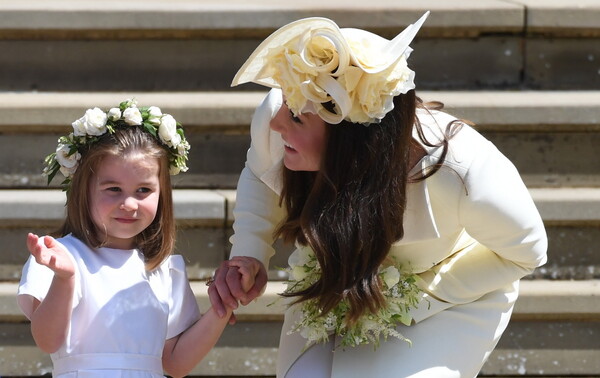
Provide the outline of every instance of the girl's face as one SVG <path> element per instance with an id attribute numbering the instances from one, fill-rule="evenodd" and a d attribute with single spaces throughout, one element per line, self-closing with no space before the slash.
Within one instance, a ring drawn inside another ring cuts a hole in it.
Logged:
<path id="1" fill-rule="evenodd" d="M 270 122 L 270 128 L 275 131 L 281 134 L 283 140 L 285 145 L 284 164 L 287 168 L 293 171 L 319 171 L 321 159 L 324 150 L 325 142 L 326 123 L 318 115 L 311 113 L 304 113 L 299 115 L 299 117 L 295 117 L 284 102 L 276 115 Z"/>
<path id="2" fill-rule="evenodd" d="M 135 237 L 150 225 L 155 218 L 158 208 L 160 192 L 159 175 L 159 160 L 151 158 L 145 158 L 141 155 L 132 157 L 113 156 L 109 155 L 104 158 L 99 166 L 90 183 L 90 197 L 92 218 L 100 239 L 106 241 L 105 247 L 120 249 L 130 249 L 135 248 Z"/>

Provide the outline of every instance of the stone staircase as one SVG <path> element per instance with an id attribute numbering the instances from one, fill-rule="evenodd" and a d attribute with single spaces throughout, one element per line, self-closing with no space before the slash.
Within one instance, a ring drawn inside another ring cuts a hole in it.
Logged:
<path id="1" fill-rule="evenodd" d="M 276 28 L 297 18 L 320 15 L 334 19 L 339 25 L 365 28 L 390 38 L 428 9 L 431 15 L 415 43 L 410 65 L 416 70 L 419 97 L 442 101 L 451 113 L 470 120 L 514 162 L 526 182 L 546 224 L 550 242 L 548 263 L 522 282 L 522 292 L 510 325 L 480 376 L 600 377 L 600 188 L 600 55 L 600 3 L 596 0 L 466 0 L 458 2 L 426 0 L 413 4 L 396 0 L 373 0 L 365 3 L 306 0 L 299 4 L 276 0 L 244 1 L 174 0 L 114 1 L 22 0 L 18 2 L 0 2 L 0 182 L 0 372 L 2 377 L 41 376 L 51 371 L 50 359 L 34 346 L 28 324 L 15 305 L 16 288 L 27 253 L 24 242 L 26 232 L 46 233 L 58 225 L 63 216 L 64 194 L 55 186 L 47 187 L 40 173 L 43 157 L 54 149 L 57 137 L 69 131 L 71 122 L 92 106 L 107 108 L 126 98 L 136 97 L 141 104 L 156 104 L 182 122 L 192 146 L 189 172 L 175 177 L 175 208 L 180 230 L 177 251 L 186 257 L 192 285 L 202 309 L 209 307 L 203 282 L 228 254 L 237 175 L 242 168 L 249 140 L 248 125 L 254 109 L 267 91 L 253 84 L 229 89 L 232 76 L 258 43 Z M 214 351 L 193 371 L 193 376 L 245 377 L 273 376 L 283 309 L 266 305 L 275 301 L 284 279 L 276 268 L 285 265 L 290 248 L 280 245 L 278 255 L 271 264 L 268 292 L 256 302 L 238 312 L 238 325 L 228 327 Z"/>

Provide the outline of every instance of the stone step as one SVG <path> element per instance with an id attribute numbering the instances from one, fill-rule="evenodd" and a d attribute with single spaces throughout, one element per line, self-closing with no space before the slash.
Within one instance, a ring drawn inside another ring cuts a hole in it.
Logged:
<path id="1" fill-rule="evenodd" d="M 567 0 L 547 2 L 536 0 L 505 1 L 501 0 L 472 0 L 450 3 L 434 0 L 412 4 L 390 0 L 374 0 L 366 8 L 360 3 L 350 3 L 339 0 L 325 3 L 315 0 L 284 4 L 277 0 L 243 1 L 172 1 L 156 0 L 145 2 L 142 11 L 137 2 L 91 1 L 87 2 L 27 0 L 0 4 L 0 50 L 6 52 L 0 59 L 0 90 L 140 90 L 226 90 L 234 74 L 254 48 L 271 32 L 281 26 L 302 17 L 323 16 L 331 18 L 343 27 L 357 27 L 371 30 L 389 38 L 429 9 L 433 12 L 413 45 L 412 65 L 417 69 L 417 83 L 420 88 L 495 88 L 594 89 L 599 87 L 598 65 L 600 30 L 600 7 L 596 0 L 582 0 L 575 4 Z M 121 52 L 115 60 L 115 51 Z"/>
<path id="2" fill-rule="evenodd" d="M 600 188 L 531 188 L 530 192 L 546 224 L 549 240 L 549 263 L 533 272 L 531 279 L 585 279 L 600 278 L 600 254 L 598 248 L 600 239 Z M 228 256 L 230 245 L 227 238 L 231 235 L 232 209 L 235 204 L 235 190 L 200 190 L 176 189 L 174 193 L 175 213 L 179 227 L 179 232 L 176 250 L 186 258 L 190 278 L 194 280 L 207 278 L 221 261 Z M 64 193 L 58 190 L 2 190 L 0 194 L 0 240 L 3 240 L 4 253 L 0 254 L 0 280 L 18 281 L 22 267 L 28 256 L 24 243 L 26 232 L 45 234 L 56 228 L 62 219 L 64 210 Z M 278 268 L 287 266 L 287 259 L 292 247 L 277 243 L 278 252 L 271 262 L 271 279 L 284 279 Z"/>
<path id="3" fill-rule="evenodd" d="M 480 376 L 549 376 L 592 375 L 600 371 L 600 363 L 596 357 L 600 347 L 597 342 L 600 331 L 600 280 L 585 281 L 523 281 L 521 288 L 521 295 L 517 302 L 511 323 L 483 369 Z M 277 294 L 285 288 L 282 282 L 269 282 L 266 292 L 261 298 L 238 311 L 238 324 L 227 328 L 216 347 L 193 371 L 193 376 L 273 376 L 283 309 L 277 300 Z M 49 358 L 35 347 L 30 335 L 28 323 L 17 308 L 15 298 L 16 284 L 4 283 L 0 285 L 0 331 L 4 336 L 0 342 L 0 372 L 3 376 L 20 375 L 41 375 L 50 371 L 51 365 Z M 201 309 L 209 308 L 204 282 L 193 282 L 192 286 Z"/>
<path id="4" fill-rule="evenodd" d="M 80 117 L 87 108 L 94 106 L 108 109 L 126 98 L 136 97 L 141 104 L 154 104 L 171 113 L 184 125 L 192 147 L 190 154 L 190 172 L 175 178 L 175 185 L 179 187 L 210 188 L 234 188 L 245 159 L 245 153 L 249 143 L 248 126 L 254 110 L 267 92 L 172 92 L 154 93 L 142 92 L 78 93 L 0 92 L 0 157 L 4 163 L 0 169 L 0 188 L 27 188 L 46 187 L 46 182 L 40 175 L 43 157 L 55 149 L 57 136 L 71 132 L 71 122 Z M 600 151 L 594 147 L 600 144 L 600 91 L 418 91 L 419 95 L 426 101 L 438 100 L 444 102 L 448 111 L 455 115 L 475 122 L 479 130 L 499 147 L 515 164 L 530 187 L 584 186 L 589 187 L 600 186 L 600 172 L 597 167 Z"/>
<path id="5" fill-rule="evenodd" d="M 411 22 L 428 10 L 433 12 L 422 30 L 426 36 L 451 36 L 464 35 L 475 36 L 488 33 L 522 33 L 559 36 L 564 35 L 593 36 L 600 32 L 598 21 L 600 6 L 596 0 L 579 0 L 576 4 L 568 0 L 541 1 L 537 0 L 516 0 L 509 2 L 501 0 L 465 0 L 453 5 L 443 1 L 427 0 L 414 5 L 392 0 L 372 0 L 367 8 L 363 4 L 338 0 L 332 0 L 326 3 L 316 0 L 284 4 L 276 0 L 229 0 L 225 2 L 206 0 L 199 1 L 179 0 L 145 0 L 143 10 L 136 1 L 124 3 L 116 0 L 90 0 L 83 2 L 60 0 L 49 3 L 43 0 L 23 0 L 18 2 L 0 4 L 0 30 L 5 31 L 4 38 L 15 37 L 20 32 L 38 36 L 44 33 L 78 31 L 71 36 L 76 37 L 87 31 L 85 38 L 98 38 L 102 31 L 114 31 L 105 35 L 115 38 L 138 37 L 142 31 L 154 31 L 141 36 L 146 37 L 174 38 L 179 36 L 172 31 L 186 31 L 191 35 L 213 32 L 216 37 L 225 31 L 238 37 L 245 37 L 251 29 L 257 36 L 264 37 L 277 28 L 298 18 L 319 16 L 333 18 L 340 24 L 362 28 L 395 29 Z"/>

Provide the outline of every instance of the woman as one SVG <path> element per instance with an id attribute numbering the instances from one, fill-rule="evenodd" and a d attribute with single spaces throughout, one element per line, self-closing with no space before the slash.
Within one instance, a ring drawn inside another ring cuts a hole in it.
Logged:
<path id="1" fill-rule="evenodd" d="M 440 106 L 425 105 L 414 95 L 414 73 L 405 63 L 411 51 L 409 45 L 428 14 L 390 41 L 360 29 L 339 29 L 334 22 L 319 17 L 300 20 L 283 27 L 264 40 L 236 75 L 232 85 L 253 81 L 273 88 L 254 115 L 251 128 L 252 143 L 238 186 L 231 259 L 238 260 L 242 271 L 256 277 L 254 287 L 246 294 L 240 287 L 238 270 L 221 265 L 208 291 L 215 309 L 247 303 L 259 295 L 266 282 L 265 268 L 274 252 L 272 245 L 275 237 L 294 242 L 298 248 L 289 259 L 295 269 L 319 266 L 317 278 L 304 286 L 291 286 L 284 295 L 292 298 L 281 333 L 277 377 L 475 377 L 506 328 L 517 296 L 519 280 L 546 261 L 547 240 L 542 220 L 515 168 L 493 145 L 465 123 L 439 110 Z M 414 276 L 417 294 L 409 293 L 405 310 L 398 310 L 394 328 L 382 334 L 389 337 L 348 343 L 348 336 L 363 319 L 378 320 L 392 308 L 384 268 L 392 265 L 411 269 L 400 282 L 409 288 Z M 348 314 L 325 337 L 311 339 L 301 327 L 338 313 L 342 306 Z M 319 315 L 311 317 L 306 304 Z"/>

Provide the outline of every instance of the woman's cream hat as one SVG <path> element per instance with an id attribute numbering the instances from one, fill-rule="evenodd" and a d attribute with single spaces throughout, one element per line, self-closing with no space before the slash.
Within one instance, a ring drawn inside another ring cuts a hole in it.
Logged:
<path id="1" fill-rule="evenodd" d="M 391 41 L 364 30 L 349 28 L 340 29 L 331 19 L 317 17 L 301 19 L 280 28 L 262 42 L 243 65 L 233 79 L 232 87 L 249 81 L 270 87 L 282 89 L 286 103 L 295 115 L 304 112 L 316 113 L 328 123 L 336 124 L 345 119 L 351 122 L 364 124 L 377 123 L 393 108 L 393 97 L 415 88 L 413 71 L 408 68 L 407 59 L 412 51 L 409 45 L 430 13 L 426 12 L 416 23 L 410 25 Z M 332 102 L 335 112 L 328 111 L 322 104 Z"/>

